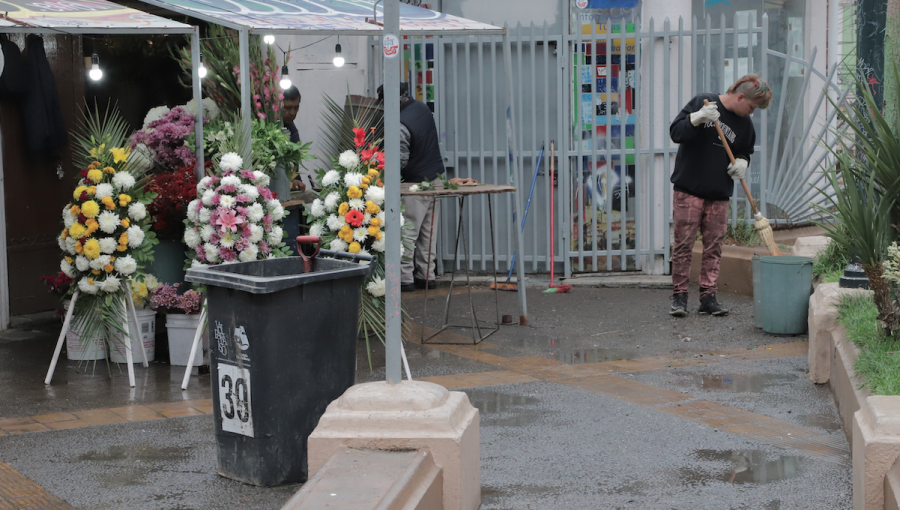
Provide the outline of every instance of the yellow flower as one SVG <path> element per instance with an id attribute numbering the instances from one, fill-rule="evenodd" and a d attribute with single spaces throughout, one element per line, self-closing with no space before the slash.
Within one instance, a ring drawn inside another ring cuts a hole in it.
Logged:
<path id="1" fill-rule="evenodd" d="M 350 186 L 347 192 L 348 197 L 351 198 L 359 198 L 362 196 L 362 192 L 360 188 L 356 186 Z"/>
<path id="2" fill-rule="evenodd" d="M 360 244 L 358 242 L 354 241 L 349 246 L 348 251 L 351 253 L 359 253 L 359 252 L 361 248 Z"/>
<path id="3" fill-rule="evenodd" d="M 339 216 L 344 216 L 348 213 L 349 209 L 349 204 L 346 202 L 344 202 L 340 204 L 338 211 Z"/>
<path id="4" fill-rule="evenodd" d="M 105 148 L 105 144 L 106 143 L 102 144 L 97 147 L 90 149 L 90 153 L 91 157 L 95 158 L 95 159 L 100 157 L 100 155 L 104 152 Z"/>
<path id="5" fill-rule="evenodd" d="M 83 248 L 80 242 L 80 241 L 75 243 L 75 250 L 77 254 L 82 254 L 83 252 Z"/>
<path id="6" fill-rule="evenodd" d="M 142 298 L 144 298 L 148 296 L 149 292 L 146 284 L 142 282 L 140 282 L 137 291 L 137 295 Z"/>
<path id="7" fill-rule="evenodd" d="M 73 223 L 69 228 L 69 235 L 76 239 L 79 239 L 84 236 L 85 228 L 82 224 L 78 223 Z"/>
<path id="8" fill-rule="evenodd" d="M 79 215 L 81 211 L 79 206 L 75 205 L 70 208 L 70 215 L 74 217 L 78 216 Z"/>
<path id="9" fill-rule="evenodd" d="M 118 198 L 119 198 L 119 204 L 121 207 L 125 207 L 126 205 L 132 201 L 132 197 L 126 194 L 120 194 Z"/>
<path id="10" fill-rule="evenodd" d="M 361 189 L 367 189 L 369 186 L 369 184 L 363 183 L 360 186 Z"/>
<path id="11" fill-rule="evenodd" d="M 114 162 L 117 163 L 122 162 L 126 162 L 130 154 L 129 150 L 125 148 L 111 148 L 110 151 L 114 158 Z"/>
<path id="12" fill-rule="evenodd" d="M 96 187 L 95 186 L 91 186 L 89 187 L 88 187 L 86 191 L 87 191 L 88 195 L 95 195 L 96 191 Z"/>
<path id="13" fill-rule="evenodd" d="M 381 220 L 373 217 L 373 218 L 370 219 L 370 225 L 379 226 L 381 225 Z"/>
<path id="14" fill-rule="evenodd" d="M 108 273 L 113 271 L 114 267 L 112 264 L 108 264 L 103 267 L 103 270 Z"/>
<path id="15" fill-rule="evenodd" d="M 67 239 L 69 235 L 68 233 L 68 229 L 64 228 L 61 234 L 62 241 Z"/>
<path id="16" fill-rule="evenodd" d="M 89 171 L 91 169 L 98 169 L 101 167 L 101 163 L 98 161 L 93 161 L 88 167 Z"/>
<path id="17" fill-rule="evenodd" d="M 377 214 L 381 211 L 380 207 L 373 202 L 371 201 L 367 201 L 365 205 L 366 205 L 366 212 L 373 215 Z"/>
<path id="18" fill-rule="evenodd" d="M 87 178 L 91 181 L 95 183 L 99 183 L 102 179 L 103 175 L 102 171 L 98 169 L 93 169 L 88 171 Z"/>
<path id="19" fill-rule="evenodd" d="M 379 231 L 375 236 L 376 240 L 381 240 L 383 236 L 382 232 Z"/>
<path id="20" fill-rule="evenodd" d="M 90 271 L 92 272 L 91 273 L 95 275 L 99 275 L 101 272 L 100 270 L 94 269 Z"/>
<path id="21" fill-rule="evenodd" d="M 114 208 L 116 207 L 115 203 L 111 197 L 104 197 L 101 201 L 105 206 L 108 210 L 116 209 Z"/>
<path id="22" fill-rule="evenodd" d="M 109 173 L 107 174 L 115 175 L 116 172 L 114 168 L 110 167 L 104 167 L 103 170 L 104 173 Z"/>
<path id="23" fill-rule="evenodd" d="M 94 279 L 92 278 L 87 278 L 88 283 L 91 285 L 95 284 L 94 283 Z"/>
<path id="24" fill-rule="evenodd" d="M 98 229 L 99 225 L 95 222 L 95 223 L 91 224 L 86 228 L 84 236 L 86 236 L 84 237 L 90 236 Z"/>
<path id="25" fill-rule="evenodd" d="M 79 200 L 82 194 L 87 190 L 87 186 L 79 186 L 74 190 L 73 195 L 74 200 Z M 73 212 L 73 216 L 77 216 L 78 212 Z M 74 206 L 72 211 L 75 211 L 77 207 L 78 206 Z"/>
<path id="26" fill-rule="evenodd" d="M 379 227 L 377 226 L 370 226 L 369 228 L 368 226 L 368 231 L 369 235 L 373 236 L 373 237 L 377 235 L 380 231 Z"/>
<path id="27" fill-rule="evenodd" d="M 124 218 L 120 223 L 122 227 L 127 228 L 129 228 L 130 224 L 130 220 L 128 218 Z"/>
<path id="28" fill-rule="evenodd" d="M 368 171 L 368 175 L 374 178 L 378 176 L 380 172 L 375 168 L 370 168 Z"/>
<path id="29" fill-rule="evenodd" d="M 101 252 L 99 242 L 95 239 L 89 239 L 84 246 L 84 254 L 87 258 L 92 260 L 98 258 Z"/>
<path id="30" fill-rule="evenodd" d="M 127 245 L 128 243 L 128 236 L 127 232 L 123 232 L 125 233 L 122 233 L 119 239 L 119 245 Z"/>
<path id="31" fill-rule="evenodd" d="M 67 263 L 72 264 L 74 260 L 70 257 L 69 256 L 65 256 L 64 259 L 65 259 Z"/>
<path id="32" fill-rule="evenodd" d="M 128 248 L 129 247 L 125 244 L 121 244 L 117 246 L 117 251 L 122 252 L 126 251 Z"/>
<path id="33" fill-rule="evenodd" d="M 83 203 L 81 210 L 85 217 L 90 218 L 94 218 L 99 214 L 100 210 L 99 204 L 94 200 L 90 200 Z"/>
<path id="34" fill-rule="evenodd" d="M 362 178 L 362 182 L 366 184 L 369 184 L 371 181 L 371 177 L 367 176 L 365 176 Z"/>

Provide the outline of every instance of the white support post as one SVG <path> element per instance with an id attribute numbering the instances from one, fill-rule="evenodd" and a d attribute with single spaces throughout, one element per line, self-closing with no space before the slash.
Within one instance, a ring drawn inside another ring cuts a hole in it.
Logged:
<path id="1" fill-rule="evenodd" d="M 48 372 L 44 380 L 45 384 L 49 385 L 56 367 L 63 343 L 70 326 L 76 302 L 80 291 L 76 290 L 71 299 L 69 307 L 67 311 L 63 325 L 51 362 Z"/>
<path id="2" fill-rule="evenodd" d="M 181 388 L 186 391 L 193 366 L 193 361 L 200 343 L 202 337 L 202 333 L 206 326 L 207 320 L 207 309 L 205 303 L 201 310 L 200 320 L 196 331 L 187 365 L 185 371 Z"/>
<path id="3" fill-rule="evenodd" d="M 124 323 L 125 337 L 124 341 L 126 353 L 126 358 L 128 373 L 130 387 L 135 388 L 135 379 L 133 363 L 133 357 L 131 345 L 132 341 L 130 331 L 130 327 L 128 317 L 128 308 L 126 299 L 122 299 L 122 303 L 125 314 L 124 315 L 125 319 Z"/>
<path id="4" fill-rule="evenodd" d="M 240 28 L 239 35 L 240 87 L 241 113 L 242 122 L 241 132 L 247 145 L 242 148 L 241 154 L 247 167 L 251 166 L 252 130 L 252 124 L 253 110 L 251 104 L 252 85 L 250 79 L 249 33 L 249 29 L 245 28 Z"/>
<path id="5" fill-rule="evenodd" d="M 136 314 L 136 310 L 129 290 L 126 290 L 126 300 L 132 315 L 131 315 L 134 320 L 134 324 L 136 328 L 136 337 L 141 350 L 143 367 L 147 368 L 149 366 L 145 348 L 141 334 L 139 321 Z M 127 321 L 127 315 L 128 309 L 126 309 L 126 323 Z"/>
<path id="6" fill-rule="evenodd" d="M 193 95 L 196 107 L 195 114 L 195 146 L 196 172 L 198 183 L 204 176 L 204 152 L 203 143 L 204 139 L 203 130 L 203 118 L 202 95 L 201 79 L 199 75 L 199 68 L 201 64 L 201 52 L 199 27 L 194 27 L 194 31 L 191 38 L 192 77 Z"/>

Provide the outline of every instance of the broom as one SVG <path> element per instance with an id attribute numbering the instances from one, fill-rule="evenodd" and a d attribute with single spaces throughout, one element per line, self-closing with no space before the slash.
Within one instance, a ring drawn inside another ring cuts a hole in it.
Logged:
<path id="1" fill-rule="evenodd" d="M 550 263 L 551 271 L 549 288 L 543 293 L 565 293 L 573 289 L 572 285 L 564 284 L 554 285 L 554 238 L 554 177 L 555 173 L 554 160 L 554 141 L 551 141 L 550 168 L 550 232 Z"/>
<path id="2" fill-rule="evenodd" d="M 750 203 L 750 205 L 754 213 L 755 224 L 755 228 L 762 242 L 772 256 L 781 256 L 782 253 L 774 241 L 773 231 L 768 220 L 761 213 L 756 206 L 749 189 L 743 177 L 740 182 Z M 717 120 L 714 125 L 732 164 L 735 164 L 735 159 L 727 141 Z M 704 100 L 704 105 L 710 104 L 708 100 Z"/>

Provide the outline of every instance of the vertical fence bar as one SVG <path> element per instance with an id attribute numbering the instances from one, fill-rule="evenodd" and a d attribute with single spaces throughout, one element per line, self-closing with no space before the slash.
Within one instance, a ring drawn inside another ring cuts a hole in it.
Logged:
<path id="1" fill-rule="evenodd" d="M 723 12 L 721 16 L 720 48 L 719 63 L 721 85 L 717 89 L 724 94 L 729 84 L 726 76 L 724 72 L 724 65 L 726 57 L 726 18 Z M 731 208 L 731 217 L 733 227 L 737 226 L 738 193 L 734 192 L 730 202 Z M 733 39 L 734 47 L 734 61 L 732 64 L 732 75 L 737 75 L 737 42 L 736 37 Z M 737 22 L 736 24 L 737 15 L 735 12 L 734 19 L 734 23 L 732 33 L 736 33 Z"/>
<path id="2" fill-rule="evenodd" d="M 760 168 L 760 190 L 759 197 L 760 205 L 759 209 L 764 216 L 767 216 L 767 212 L 768 192 L 767 188 L 768 170 L 768 151 L 769 147 L 768 134 L 768 108 L 762 111 L 761 129 L 762 133 L 762 140 Z M 760 59 L 761 75 L 764 80 L 768 84 L 768 17 L 767 13 L 763 13 L 762 17 L 760 45 L 761 51 Z"/>
<path id="3" fill-rule="evenodd" d="M 699 44 L 697 39 L 699 38 L 697 28 L 698 23 L 696 15 L 692 17 L 691 34 L 691 86 L 690 95 L 698 93 L 700 81 L 697 78 L 697 56 Z M 683 98 L 682 105 L 686 102 Z"/>
<path id="4" fill-rule="evenodd" d="M 444 73 L 444 37 L 435 35 L 433 44 L 434 70 L 433 77 L 435 93 L 435 112 L 439 129 L 439 144 L 442 150 L 442 155 L 445 165 L 450 159 L 446 156 L 449 152 L 447 141 L 447 128 L 446 101 Z M 437 270 L 439 274 L 444 274 L 444 258 L 450 254 L 444 252 L 444 246 L 451 244 L 443 242 L 449 229 L 440 229 L 438 233 L 438 252 L 442 255 L 437 257 Z"/>
<path id="5" fill-rule="evenodd" d="M 619 76 L 617 83 L 617 96 L 619 107 L 618 111 L 620 123 L 620 168 L 619 172 L 620 214 L 619 222 L 620 226 L 619 238 L 620 244 L 620 266 L 623 271 L 627 269 L 627 257 L 626 253 L 627 243 L 627 191 L 626 186 L 628 171 L 626 142 L 628 111 L 626 106 L 627 84 L 625 77 L 627 73 L 627 19 L 623 19 L 620 26 L 620 53 Z M 611 102 L 608 106 L 608 115 L 611 114 Z M 613 192 L 607 180 L 607 187 Z M 610 75 L 608 84 L 612 83 Z M 607 223 L 612 223 L 608 218 Z M 609 197 L 611 202 L 613 197 Z"/>
<path id="6" fill-rule="evenodd" d="M 785 65 L 779 101 L 779 107 L 776 119 L 775 133 L 772 145 L 772 151 L 769 170 L 773 172 L 772 178 L 773 182 L 777 182 L 779 177 L 777 174 L 776 163 L 778 152 L 778 148 L 780 144 L 780 135 L 784 112 L 786 105 L 787 94 L 786 93 L 789 79 L 790 61 L 788 55 L 785 55 Z M 791 32 L 788 32 L 787 41 L 787 47 L 790 48 L 792 41 Z"/>
<path id="7" fill-rule="evenodd" d="M 704 91 L 708 91 L 711 90 L 711 74 L 710 70 L 711 62 L 712 34 L 711 21 L 711 17 L 708 13 L 705 18 L 706 26 L 704 41 L 705 49 L 705 59 L 703 67 L 704 75 Z"/>
<path id="8" fill-rule="evenodd" d="M 505 154 L 499 143 L 502 137 L 498 137 L 497 117 L 503 109 L 498 107 L 497 94 L 497 73 L 491 73 L 492 77 L 491 82 L 491 103 L 492 139 L 491 165 L 493 169 L 493 183 L 500 184 L 507 180 L 501 178 L 500 173 L 501 164 L 505 156 L 498 158 L 497 153 Z M 491 69 L 497 69 L 496 53 L 497 39 L 493 36 L 489 36 L 490 46 L 490 55 Z M 499 238 L 497 232 L 491 232 L 494 246 L 498 245 Z M 493 263 L 493 269 L 496 274 L 499 270 L 499 262 L 495 256 Z M 496 214 L 502 200 L 492 201 L 497 204 L 492 212 L 497 218 Z M 511 203 L 511 198 L 507 192 L 505 201 L 508 211 Z M 492 207 L 491 202 L 488 207 Z"/>
<path id="9" fill-rule="evenodd" d="M 584 116 L 583 69 L 587 62 L 586 52 L 589 42 L 582 42 L 583 38 L 579 37 L 574 40 L 575 50 L 581 50 L 574 53 L 574 63 L 576 87 L 575 92 L 575 117 L 572 129 L 577 152 L 574 175 L 570 176 L 570 182 L 576 183 L 569 196 L 573 198 L 573 210 L 577 217 L 577 232 L 573 233 L 573 239 L 577 239 L 578 245 L 578 271 L 584 271 L 584 244 L 585 240 L 584 225 L 584 206 L 586 189 L 582 184 L 584 176 L 583 120 Z M 592 91 L 596 82 L 589 71 L 589 77 Z M 589 105 L 589 109 L 593 106 Z"/>
<path id="10" fill-rule="evenodd" d="M 605 61 L 606 81 L 605 85 L 606 105 L 605 125 L 606 129 L 605 138 L 605 162 L 604 167 L 605 183 L 602 192 L 605 208 L 605 219 L 606 231 L 604 249 L 607 271 L 612 271 L 611 212 L 612 214 L 610 185 L 611 179 L 612 156 L 611 109 L 612 83 L 612 73 L 611 60 L 614 41 L 612 37 L 613 25 L 610 20 L 607 24 L 605 32 Z M 592 186 L 595 190 L 594 196 L 597 196 L 599 202 L 600 191 L 596 185 L 600 181 L 592 180 Z M 596 211 L 597 207 L 594 204 L 595 216 L 594 230 L 596 231 L 598 226 Z M 595 254 L 598 247 L 595 246 Z M 595 263 L 594 271 L 597 271 Z"/>
<path id="11" fill-rule="evenodd" d="M 569 41 L 564 31 L 557 43 L 557 68 L 558 74 L 557 87 L 560 92 L 557 96 L 558 111 L 557 120 L 557 126 L 561 139 L 559 162 L 559 173 L 557 177 L 557 195 L 560 199 L 556 205 L 559 219 L 565 223 L 560 228 L 560 252 L 563 256 L 563 268 L 565 277 L 570 279 L 572 270 L 570 251 L 571 247 L 572 231 L 571 198 L 569 194 L 570 182 L 570 175 L 572 171 L 571 161 L 569 157 L 571 153 L 571 130 L 569 121 L 570 115 L 569 103 L 566 99 L 572 92 L 570 85 L 570 78 L 566 71 L 571 68 L 569 46 Z"/>
<path id="12" fill-rule="evenodd" d="M 551 72 L 549 48 L 550 43 L 548 23 L 545 20 L 543 28 L 544 91 L 546 92 L 543 99 L 544 111 L 543 117 L 544 119 L 544 139 L 548 142 L 547 146 L 548 150 L 551 133 L 550 128 L 550 82 L 549 77 Z M 537 233 L 544 232 L 549 232 L 550 226 L 550 195 L 553 191 L 553 183 L 549 172 L 545 172 L 545 176 L 546 190 L 544 203 L 545 207 L 545 214 L 543 215 L 545 227 L 543 230 L 538 229 Z M 550 271 L 550 253 L 548 252 L 543 269 Z M 549 238 L 549 243 L 548 250 L 553 250 L 555 239 Z M 545 169 L 549 165 L 545 165 Z"/>
<path id="13" fill-rule="evenodd" d="M 652 169 L 646 169 L 642 162 L 641 155 L 643 140 L 640 129 L 642 112 L 641 83 L 640 79 L 642 62 L 641 57 L 644 38 L 642 17 L 634 21 L 635 44 L 634 51 L 635 59 L 633 72 L 634 82 L 632 97 L 633 102 L 632 113 L 635 119 L 634 138 L 634 151 L 635 173 L 634 183 L 635 195 L 635 247 L 634 251 L 635 269 L 640 270 L 643 266 L 641 255 L 642 239 L 645 202 L 652 205 L 653 183 L 649 176 L 652 176 Z M 643 186 L 644 181 L 651 182 L 648 191 L 651 197 L 648 201 L 644 199 Z M 645 217 L 649 219 L 648 226 L 652 233 L 653 223 L 653 216 L 648 213 Z M 651 240 L 648 246 L 652 259 L 652 249 L 653 245 Z M 654 158 L 651 151 L 650 159 Z"/>
<path id="14" fill-rule="evenodd" d="M 459 171 L 460 154 L 461 150 L 459 142 L 459 112 L 460 108 L 459 97 L 459 83 L 458 60 L 457 48 L 459 41 L 459 37 L 452 37 L 451 62 L 453 73 L 452 79 L 453 101 L 453 105 L 452 109 L 453 115 L 453 158 L 452 165 L 455 171 Z M 459 218 L 459 204 L 457 200 L 452 200 L 453 214 L 452 218 Z M 456 261 L 453 271 L 455 272 L 460 270 L 461 263 L 454 253 L 454 258 Z M 456 243 L 447 243 L 451 245 Z"/>
<path id="15" fill-rule="evenodd" d="M 484 36 L 477 36 L 477 55 L 479 75 L 479 86 L 478 103 L 479 117 L 478 121 L 479 131 L 479 182 L 483 183 L 487 182 L 485 172 L 485 142 L 486 138 L 484 118 L 484 106 L 485 84 L 486 73 L 485 73 L 483 57 Z M 490 233 L 484 227 L 483 220 L 486 216 L 486 207 L 488 201 L 483 198 L 480 201 L 480 216 L 482 220 L 481 237 L 482 254 L 480 267 L 482 272 L 486 271 L 487 249 L 487 244 L 486 233 Z"/>
<path id="16" fill-rule="evenodd" d="M 530 61 L 531 105 L 531 119 L 532 123 L 531 130 L 532 140 L 531 147 L 532 161 L 531 159 L 532 166 L 536 166 L 537 157 L 536 152 L 538 150 L 537 141 L 537 131 L 536 84 L 536 28 L 533 22 L 530 23 Z M 539 216 L 536 209 L 532 214 L 534 216 L 532 232 L 532 261 L 531 266 L 532 272 L 537 272 L 538 268 L 538 237 L 537 232 L 540 230 L 537 228 Z M 536 178 L 529 167 L 529 172 L 525 174 Z M 537 209 L 536 203 L 534 208 Z"/>
<path id="17" fill-rule="evenodd" d="M 528 192 L 530 172 L 526 171 L 525 158 L 526 151 L 524 145 L 526 133 L 523 124 L 525 118 L 524 107 L 524 92 L 523 77 L 524 73 L 523 58 L 523 28 L 521 23 L 517 23 L 516 46 L 516 62 L 517 66 L 516 93 L 517 101 L 516 106 L 518 114 L 519 124 L 516 131 L 517 137 L 518 179 L 524 193 Z M 524 208 L 528 195 L 524 195 L 521 206 L 518 210 L 518 216 L 515 227 L 522 239 L 518 246 L 524 246 L 526 235 L 522 219 L 526 219 Z M 524 263 L 526 259 L 524 251 L 516 251 L 516 258 Z"/>
<path id="18" fill-rule="evenodd" d="M 466 126 L 466 176 L 471 175 L 472 171 L 472 152 L 473 152 L 471 140 L 471 119 L 472 115 L 471 104 L 472 93 L 470 77 L 472 73 L 470 44 L 471 42 L 471 36 L 464 36 L 465 66 L 466 66 L 465 79 L 465 96 L 466 102 L 465 106 Z M 474 200 L 466 200 L 467 216 L 466 220 L 469 237 L 474 235 L 472 214 L 473 204 Z M 465 263 L 469 270 L 474 270 L 474 265 L 472 259 L 471 243 L 469 243 L 470 250 Z M 460 176 L 459 168 L 456 176 Z"/>
<path id="19" fill-rule="evenodd" d="M 806 93 L 812 74 L 811 70 L 814 64 L 817 53 L 817 47 L 814 47 L 812 51 L 801 88 L 798 102 L 791 117 L 788 134 L 789 138 L 794 133 L 795 125 L 801 111 L 803 111 L 802 100 L 806 98 Z M 788 173 L 795 173 L 790 167 L 786 167 L 788 160 L 788 150 L 785 150 L 782 155 L 778 170 L 779 174 L 776 197 L 776 202 L 782 202 L 786 195 L 784 185 L 788 180 Z M 802 144 L 796 144 L 796 148 L 792 145 L 791 147 L 793 152 L 802 150 Z M 790 56 L 786 54 L 786 58 L 790 60 Z M 810 112 L 814 115 L 815 112 Z"/>
<path id="20" fill-rule="evenodd" d="M 650 126 L 649 157 L 648 171 L 651 183 L 649 191 L 649 209 L 651 219 L 649 223 L 651 254 L 650 259 L 652 264 L 655 257 L 654 253 L 655 243 L 655 190 L 658 180 L 656 167 L 657 161 L 655 143 L 655 134 L 657 127 L 654 114 L 655 107 L 651 106 L 649 121 Z M 664 66 L 663 80 L 670 80 L 670 74 L 669 58 L 670 26 L 669 17 L 664 19 L 664 40 L 662 57 Z M 651 17 L 650 24 L 650 47 L 649 51 L 650 61 L 650 87 L 651 95 L 655 89 L 655 73 L 652 69 L 656 62 L 655 53 L 655 46 L 654 21 Z M 669 112 L 669 101 L 670 89 L 665 86 L 663 101 L 664 106 L 662 114 L 663 124 L 668 120 Z M 663 154 L 666 169 L 668 168 L 669 156 L 668 152 L 667 133 L 663 132 L 662 136 Z"/>

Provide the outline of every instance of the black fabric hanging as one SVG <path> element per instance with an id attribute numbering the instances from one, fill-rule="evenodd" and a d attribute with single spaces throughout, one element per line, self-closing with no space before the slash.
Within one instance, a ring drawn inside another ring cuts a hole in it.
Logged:
<path id="1" fill-rule="evenodd" d="M 67 139 L 67 132 L 65 127 L 54 77 L 44 51 L 43 39 L 36 35 L 29 35 L 26 39 L 26 54 L 25 58 L 28 80 L 28 90 L 24 98 L 22 109 L 27 149 L 33 157 L 52 159 L 58 158 Z"/>
<path id="2" fill-rule="evenodd" d="M 4 67 L 0 79 L 0 100 L 8 100 L 21 99 L 20 95 L 28 89 L 28 81 L 25 60 L 17 44 L 11 41 L 6 34 L 0 34 L 0 50 L 2 50 L 4 61 Z"/>

